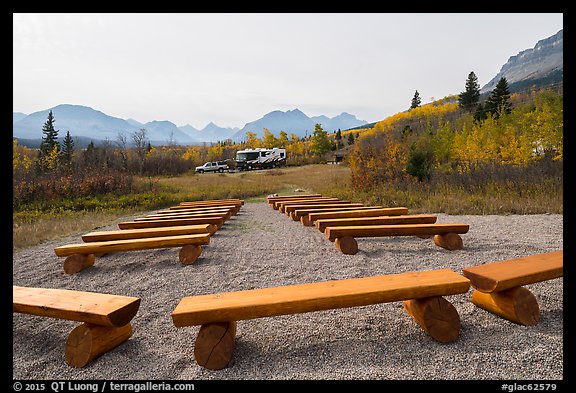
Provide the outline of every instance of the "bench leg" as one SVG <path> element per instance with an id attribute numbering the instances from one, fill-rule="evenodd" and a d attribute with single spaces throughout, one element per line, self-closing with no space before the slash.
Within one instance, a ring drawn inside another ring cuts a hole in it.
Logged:
<path id="1" fill-rule="evenodd" d="M 433 338 L 437 341 L 445 343 L 454 341 L 458 338 L 461 326 L 459 314 L 453 305 L 441 296 L 434 296 L 425 298 L 413 299 L 404 301 L 404 309 L 421 327 L 425 331 Z"/>
<path id="2" fill-rule="evenodd" d="M 235 347 L 236 321 L 229 322 L 219 322 L 202 325 L 196 339 L 194 350 L 195 361 L 201 366 L 213 370 L 219 370 L 225 368 L 229 363 L 233 355 Z"/>
<path id="3" fill-rule="evenodd" d="M 343 236 L 345 237 L 337 238 L 335 240 L 335 245 L 338 250 L 347 255 L 355 255 L 358 251 L 358 245 L 356 240 L 352 237 L 348 236 Z"/>
<path id="4" fill-rule="evenodd" d="M 202 247 L 199 245 L 186 245 L 181 248 L 179 255 L 179 259 L 181 263 L 185 265 L 189 265 L 193 263 L 197 260 L 200 255 L 202 251 Z"/>
<path id="5" fill-rule="evenodd" d="M 72 367 L 80 368 L 83 367 L 94 359 L 116 347 L 131 337 L 132 333 L 132 327 L 130 323 L 121 327 L 113 327 L 96 325 L 87 323 L 84 323 L 72 330 L 68 337 L 65 350 L 66 363 Z"/>
<path id="6" fill-rule="evenodd" d="M 527 289 L 523 287 L 516 287 L 505 290 L 491 293 L 486 293 L 475 290 L 472 295 L 472 302 L 479 307 L 509 320 L 515 323 L 527 326 L 533 326 L 539 323 L 540 317 L 540 312 L 538 303 L 536 297 Z"/>
<path id="7" fill-rule="evenodd" d="M 74 274 L 79 272 L 93 265 L 95 261 L 95 254 L 82 255 L 84 254 L 74 254 L 67 257 L 64 262 L 64 272 L 67 274 Z"/>
<path id="8" fill-rule="evenodd" d="M 314 222 L 310 220 L 308 215 L 303 215 L 300 220 L 303 225 L 307 227 L 311 227 L 314 226 Z"/>
<path id="9" fill-rule="evenodd" d="M 457 250 L 463 248 L 463 243 L 462 239 L 458 234 L 454 233 L 449 233 L 442 235 L 434 235 L 434 243 L 438 246 L 450 250 Z"/>

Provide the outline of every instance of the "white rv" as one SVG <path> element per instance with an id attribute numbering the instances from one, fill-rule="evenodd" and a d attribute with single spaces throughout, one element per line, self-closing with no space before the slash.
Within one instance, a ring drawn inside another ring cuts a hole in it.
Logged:
<path id="1" fill-rule="evenodd" d="M 240 171 L 245 170 L 262 169 L 275 168 L 281 166 L 286 166 L 286 149 L 280 148 L 274 148 L 270 149 L 262 148 L 258 148 L 254 149 L 248 149 L 237 151 L 236 156 L 236 169 Z"/>

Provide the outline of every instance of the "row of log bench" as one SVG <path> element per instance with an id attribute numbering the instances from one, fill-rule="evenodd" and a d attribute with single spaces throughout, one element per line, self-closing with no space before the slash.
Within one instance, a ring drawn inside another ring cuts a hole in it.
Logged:
<path id="1" fill-rule="evenodd" d="M 99 231 L 87 233 L 82 236 L 83 243 L 70 244 L 57 247 L 53 250 L 58 257 L 65 257 L 64 266 L 64 272 L 68 274 L 74 274 L 94 265 L 95 259 L 109 253 L 179 247 L 179 259 L 182 264 L 187 265 L 194 263 L 202 253 L 202 246 L 209 244 L 211 236 L 223 226 L 225 222 L 238 213 L 245 201 L 238 199 L 222 199 L 205 201 L 183 202 L 166 210 L 161 210 L 155 213 L 129 221 L 117 223 L 119 230 Z"/>
<path id="2" fill-rule="evenodd" d="M 353 255 L 358 252 L 358 244 L 356 238 L 370 237 L 413 236 L 428 238 L 433 236 L 434 242 L 437 246 L 450 250 L 455 250 L 463 248 L 463 242 L 460 235 L 469 232 L 469 225 L 461 223 L 436 223 L 438 217 L 429 214 L 409 215 L 406 207 L 365 206 L 362 204 L 331 197 L 325 197 L 320 194 L 307 194 L 303 195 L 279 196 L 275 195 L 267 197 L 267 201 L 271 208 L 287 215 L 295 221 L 299 221 L 306 226 L 316 226 L 330 241 L 335 243 L 336 248 L 344 254 Z"/>
<path id="3" fill-rule="evenodd" d="M 563 276 L 563 250 L 464 268 L 461 275 L 450 269 L 427 270 L 360 278 L 311 283 L 184 297 L 180 301 L 171 314 L 173 324 L 177 327 L 201 326 L 195 342 L 194 357 L 199 365 L 212 370 L 222 369 L 228 365 L 234 353 L 237 321 L 266 317 L 402 301 L 405 310 L 428 335 L 438 342 L 452 342 L 458 338 L 460 330 L 460 318 L 456 309 L 444 296 L 467 293 L 471 284 L 474 288 L 471 300 L 475 305 L 518 324 L 532 326 L 539 322 L 540 312 L 536 297 L 523 286 Z M 66 361 L 71 367 L 81 367 L 130 338 L 132 334 L 131 320 L 137 313 L 140 303 L 140 298 L 80 291 L 13 286 L 13 312 L 83 322 L 68 336 L 65 353 Z"/>

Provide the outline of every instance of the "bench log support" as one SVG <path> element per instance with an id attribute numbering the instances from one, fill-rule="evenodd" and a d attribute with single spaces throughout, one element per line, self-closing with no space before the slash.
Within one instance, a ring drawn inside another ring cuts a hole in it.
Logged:
<path id="1" fill-rule="evenodd" d="M 464 276 L 469 278 L 474 289 L 471 301 L 478 307 L 521 325 L 530 326 L 537 325 L 540 319 L 540 310 L 537 299 L 531 291 L 523 286 L 534 283 L 556 278 L 563 277 L 563 251 L 556 251 L 548 253 L 539 254 L 481 265 L 471 267 L 463 269 Z"/>
<path id="2" fill-rule="evenodd" d="M 132 325 L 129 323 L 121 327 L 113 327 L 96 325 L 87 323 L 84 323 L 73 329 L 69 335 L 66 343 L 65 352 L 66 363 L 72 367 L 79 368 L 83 367 L 96 358 L 118 346 L 129 339 L 132 335 Z"/>
<path id="3" fill-rule="evenodd" d="M 237 321 L 230 322 L 217 322 L 202 325 L 197 336 L 194 348 L 194 356 L 197 364 L 211 370 L 219 370 L 225 368 L 229 363 L 232 358 L 234 352 Z"/>

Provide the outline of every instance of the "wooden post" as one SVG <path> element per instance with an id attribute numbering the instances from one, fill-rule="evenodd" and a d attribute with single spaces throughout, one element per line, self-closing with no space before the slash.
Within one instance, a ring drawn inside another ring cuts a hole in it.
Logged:
<path id="1" fill-rule="evenodd" d="M 438 246 L 450 250 L 457 250 L 463 248 L 463 243 L 462 239 L 458 234 L 454 233 L 449 233 L 445 234 L 439 234 L 434 236 L 434 243 Z"/>
<path id="2" fill-rule="evenodd" d="M 202 249 L 201 245 L 197 245 L 189 244 L 191 245 L 186 245 L 182 247 L 179 253 L 179 259 L 181 263 L 185 265 L 189 265 L 193 263 L 197 260 L 201 253 Z"/>
<path id="3" fill-rule="evenodd" d="M 229 322 L 218 322 L 202 325 L 197 336 L 194 349 L 194 354 L 196 361 L 199 365 L 212 370 L 219 370 L 225 368 L 232 358 L 235 347 L 236 321 Z"/>
<path id="4" fill-rule="evenodd" d="M 64 264 L 64 272 L 67 274 L 74 274 L 79 272 L 89 267 L 93 266 L 95 259 L 95 254 L 89 254 L 86 255 L 82 254 L 72 254 L 65 259 Z"/>
<path id="5" fill-rule="evenodd" d="M 300 220 L 303 225 L 309 227 L 314 226 L 314 223 L 310 220 L 309 215 L 304 215 L 302 216 L 301 216 Z"/>
<path id="6" fill-rule="evenodd" d="M 120 327 L 110 327 L 84 323 L 77 327 L 70 333 L 66 343 L 65 354 L 66 362 L 72 367 L 81 368 L 97 357 L 114 348 L 130 338 L 132 334 L 132 328 L 130 323 Z"/>
<path id="7" fill-rule="evenodd" d="M 358 245 L 356 240 L 352 237 L 348 236 L 343 236 L 345 237 L 337 238 L 335 240 L 335 245 L 338 250 L 347 255 L 355 255 L 358 251 Z"/>
<path id="8" fill-rule="evenodd" d="M 472 303 L 479 307 L 509 320 L 515 323 L 528 326 L 533 326 L 539 323 L 540 317 L 540 312 L 537 300 L 533 294 L 527 289 L 523 287 L 516 287 L 505 290 L 491 293 L 487 293 L 475 290 L 472 295 Z"/>
<path id="9" fill-rule="evenodd" d="M 461 326 L 459 316 L 457 311 L 452 304 L 441 296 L 430 297 L 408 300 L 404 300 L 404 309 L 431 337 L 440 342 L 450 342 L 454 341 L 458 338 Z"/>

